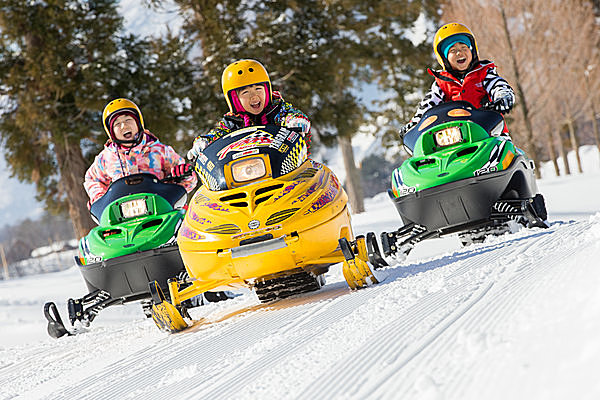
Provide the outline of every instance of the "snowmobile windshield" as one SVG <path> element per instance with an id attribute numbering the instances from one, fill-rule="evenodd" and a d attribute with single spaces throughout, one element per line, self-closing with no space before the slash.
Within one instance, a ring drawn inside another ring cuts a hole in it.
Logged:
<path id="1" fill-rule="evenodd" d="M 494 111 L 481 109 L 477 109 L 469 103 L 465 101 L 453 101 L 451 102 L 445 102 L 433 107 L 424 114 L 419 123 L 412 128 L 404 135 L 403 142 L 405 147 L 412 153 L 419 138 L 423 133 L 441 124 L 454 121 L 471 121 L 481 126 L 488 134 L 500 123 L 504 121 L 502 115 Z"/>
<path id="2" fill-rule="evenodd" d="M 102 213 L 107 206 L 116 200 L 129 195 L 141 193 L 147 193 L 159 195 L 169 202 L 174 207 L 179 199 L 186 194 L 185 188 L 177 184 L 165 183 L 160 181 L 155 175 L 148 173 L 141 173 L 123 177 L 112 183 L 104 195 L 91 205 L 90 212 L 99 222 Z"/>
<path id="3" fill-rule="evenodd" d="M 277 178 L 293 171 L 305 162 L 308 156 L 307 144 L 303 135 L 292 128 L 288 128 L 275 125 L 264 125 L 243 128 L 232 132 L 210 143 L 199 156 L 196 161 L 196 167 L 203 184 L 213 191 L 227 190 L 264 179 L 271 178 Z"/>

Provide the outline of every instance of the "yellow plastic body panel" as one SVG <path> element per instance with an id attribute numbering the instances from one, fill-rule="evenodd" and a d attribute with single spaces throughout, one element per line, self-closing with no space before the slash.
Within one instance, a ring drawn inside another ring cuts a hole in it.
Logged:
<path id="1" fill-rule="evenodd" d="M 227 281 L 232 286 L 245 283 L 255 278 L 282 273 L 301 267 L 310 271 L 310 266 L 336 263 L 345 260 L 338 246 L 338 239 L 344 237 L 351 241 L 353 237 L 347 205 L 348 198 L 337 178 L 326 166 L 308 159 L 301 167 L 286 175 L 276 179 L 269 179 L 226 191 L 213 191 L 201 186 L 192 199 L 177 239 L 182 258 L 190 276 L 202 282 L 217 281 Z M 248 243 L 258 237 L 269 239 L 253 243 Z"/>

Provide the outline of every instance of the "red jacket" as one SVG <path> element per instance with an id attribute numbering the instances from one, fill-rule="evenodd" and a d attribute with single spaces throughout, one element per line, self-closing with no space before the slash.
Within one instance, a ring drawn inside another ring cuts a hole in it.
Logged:
<path id="1" fill-rule="evenodd" d="M 462 100 L 467 101 L 477 108 L 481 107 L 483 100 L 491 100 L 488 93 L 483 86 L 483 81 L 487 74 L 488 70 L 495 67 L 493 63 L 484 61 L 466 74 L 462 82 L 446 71 L 434 71 L 428 68 L 428 73 L 434 77 L 437 84 L 445 94 L 444 101 L 453 101 Z"/>

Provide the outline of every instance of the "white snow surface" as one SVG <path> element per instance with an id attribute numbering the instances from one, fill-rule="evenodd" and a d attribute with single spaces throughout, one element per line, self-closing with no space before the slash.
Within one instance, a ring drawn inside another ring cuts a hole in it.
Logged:
<path id="1" fill-rule="evenodd" d="M 77 268 L 0 282 L 0 399 L 330 399 L 600 399 L 600 171 L 597 150 L 587 148 L 585 174 L 539 180 L 538 185 L 548 204 L 550 229 L 525 229 L 463 248 L 455 236 L 419 243 L 406 261 L 385 269 L 386 279 L 380 284 L 358 291 L 349 291 L 337 264 L 327 275 L 328 284 L 319 291 L 264 305 L 250 291 L 225 302 L 211 304 L 189 310 L 197 322 L 185 332 L 170 335 L 159 331 L 137 303 L 109 308 L 100 313 L 87 333 L 55 340 L 47 336 L 42 310 L 45 301 L 55 301 L 65 319 L 66 299 L 87 293 Z M 353 216 L 354 234 L 395 229 L 401 223 L 392 204 L 384 193 L 367 200 L 367 213 Z"/>

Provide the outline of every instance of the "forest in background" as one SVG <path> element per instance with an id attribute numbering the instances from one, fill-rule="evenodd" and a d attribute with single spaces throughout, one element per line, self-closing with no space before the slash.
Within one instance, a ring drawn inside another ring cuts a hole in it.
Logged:
<path id="1" fill-rule="evenodd" d="M 196 134 L 207 131 L 226 109 L 220 85 L 221 72 L 226 65 L 238 58 L 259 58 L 268 69 L 275 88 L 313 119 L 313 146 L 339 146 L 347 173 L 346 186 L 354 210 L 361 212 L 364 193 L 372 194 L 373 175 L 384 181 L 389 179 L 388 164 L 378 170 L 377 163 L 363 161 L 362 167 L 354 161 L 350 138 L 365 125 L 381 139 L 386 150 L 378 161 L 398 165 L 405 155 L 398 144 L 398 130 L 415 112 L 416 105 L 432 81 L 425 68 L 437 68 L 431 46 L 433 34 L 444 22 L 457 21 L 467 24 L 475 34 L 481 58 L 493 60 L 517 93 L 516 107 L 508 119 L 514 141 L 537 162 L 554 160 L 582 144 L 600 144 L 597 120 L 600 81 L 598 1 L 570 0 L 485 0 L 409 1 L 387 0 L 372 2 L 349 0 L 262 1 L 258 3 L 245 0 L 173 0 L 183 29 L 157 37 L 140 37 L 125 31 L 116 0 L 23 2 L 18 0 L 0 0 L 0 135 L 12 176 L 36 185 L 38 198 L 46 204 L 49 215 L 62 215 L 64 224 L 71 224 L 75 237 L 82 237 L 93 225 L 85 205 L 87 198 L 81 184 L 83 174 L 107 138 L 99 121 L 104 104 L 116 97 L 130 97 L 140 105 L 148 128 L 184 155 Z M 382 97 L 369 107 L 355 94 L 364 84 L 375 85 Z M 141 6 L 160 10 L 165 4 L 160 0 L 144 0 Z M 566 171 L 581 169 L 580 165 L 564 166 Z"/>

